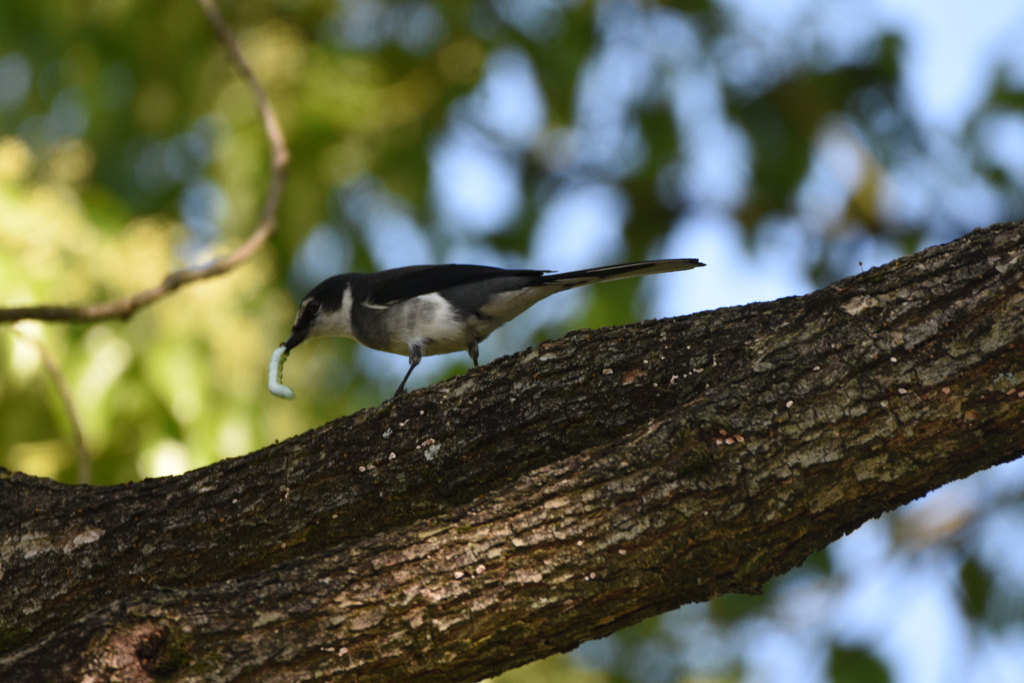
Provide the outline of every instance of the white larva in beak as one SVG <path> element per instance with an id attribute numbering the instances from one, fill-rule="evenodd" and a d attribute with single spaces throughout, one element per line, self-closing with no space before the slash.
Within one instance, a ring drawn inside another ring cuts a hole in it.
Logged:
<path id="1" fill-rule="evenodd" d="M 293 399 L 296 393 L 289 387 L 282 383 L 283 375 L 283 364 L 287 357 L 289 352 L 284 345 L 280 345 L 272 354 L 269 366 L 268 385 L 270 392 L 279 397 L 286 399 Z"/>

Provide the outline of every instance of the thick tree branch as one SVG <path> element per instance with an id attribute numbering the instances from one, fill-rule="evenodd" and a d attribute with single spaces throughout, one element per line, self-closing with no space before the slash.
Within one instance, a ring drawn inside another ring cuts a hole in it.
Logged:
<path id="1" fill-rule="evenodd" d="M 271 237 L 277 229 L 277 211 L 281 201 L 289 158 L 288 147 L 278 118 L 263 89 L 238 49 L 237 44 L 213 0 L 197 0 L 213 26 L 231 61 L 251 90 L 259 112 L 260 120 L 270 148 L 270 166 L 267 190 L 256 227 L 244 243 L 232 252 L 205 265 L 172 272 L 157 286 L 125 298 L 109 302 L 71 306 L 48 305 L 12 308 L 0 308 L 0 322 L 12 322 L 23 319 L 76 322 L 89 322 L 116 318 L 127 319 L 139 309 L 171 293 L 184 285 L 223 274 L 252 257 Z"/>
<path id="2" fill-rule="evenodd" d="M 953 480 L 1020 456 L 1024 445 L 1024 228 L 1017 224 L 990 227 L 804 296 L 571 335 L 253 453 L 183 475 L 114 487 L 72 487 L 8 472 L 0 480 L 0 677 L 4 681 L 54 680 L 197 681 L 395 680 L 472 681 L 573 646 L 660 612 L 727 592 L 752 592 L 863 522 Z"/>

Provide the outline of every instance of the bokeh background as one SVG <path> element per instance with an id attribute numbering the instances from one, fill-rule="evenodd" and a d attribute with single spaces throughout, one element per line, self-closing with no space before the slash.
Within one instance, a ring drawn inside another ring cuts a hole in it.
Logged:
<path id="1" fill-rule="evenodd" d="M 268 355 L 287 335 L 297 300 L 321 279 L 338 272 L 447 261 L 564 270 L 646 258 L 698 257 L 708 268 L 566 293 L 542 303 L 482 345 L 482 363 L 578 327 L 617 324 L 799 294 L 993 222 L 1022 218 L 1024 206 L 1024 6 L 1015 0 L 733 0 L 668 2 L 552 0 L 236 0 L 222 5 L 242 48 L 281 115 L 293 155 L 278 235 L 255 259 L 223 277 L 186 288 L 124 322 L 49 325 L 27 321 L 0 329 L 0 465 L 73 483 L 86 473 L 99 485 L 167 475 L 245 453 L 388 398 L 408 361 L 339 340 L 316 340 L 295 350 L 284 371 L 299 398 L 286 403 L 265 390 Z M 201 264 L 239 244 L 254 226 L 267 174 L 267 150 L 249 93 L 230 68 L 201 11 L 191 0 L 42 0 L 0 3 L 0 306 L 107 300 L 156 285 L 169 270 Z M 1024 681 L 1024 466 L 1014 462 L 946 487 L 853 533 L 767 586 L 764 596 L 728 596 L 667 614 L 502 677 L 504 683 L 734 681 L 912 683 Z M 410 381 L 414 389 L 463 371 L 469 358 L 427 358 Z"/>

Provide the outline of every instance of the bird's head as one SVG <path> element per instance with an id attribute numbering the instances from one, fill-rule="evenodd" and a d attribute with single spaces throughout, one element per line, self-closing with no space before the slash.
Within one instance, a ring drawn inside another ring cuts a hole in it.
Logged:
<path id="1" fill-rule="evenodd" d="M 306 339 L 321 336 L 338 336 L 352 338 L 351 318 L 352 294 L 349 275 L 338 275 L 323 281 L 305 296 L 299 306 L 290 336 L 282 345 L 289 351 Z"/>

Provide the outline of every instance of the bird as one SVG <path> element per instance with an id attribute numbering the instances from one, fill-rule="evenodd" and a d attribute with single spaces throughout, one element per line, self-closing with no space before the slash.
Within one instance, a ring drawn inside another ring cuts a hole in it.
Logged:
<path id="1" fill-rule="evenodd" d="M 563 273 L 542 270 L 506 269 L 490 266 L 453 264 L 408 266 L 371 273 L 351 273 L 336 275 L 317 284 L 300 302 L 290 336 L 273 353 L 270 368 L 269 387 L 278 397 L 293 398 L 295 392 L 281 383 L 283 360 L 295 346 L 314 337 L 340 337 L 352 339 L 370 348 L 409 357 L 409 368 L 394 396 L 403 394 L 409 377 L 423 357 L 466 350 L 477 367 L 480 345 L 492 332 L 538 302 L 558 292 L 594 283 L 687 270 L 704 266 L 698 259 L 688 258 L 637 262 L 592 268 Z"/>

